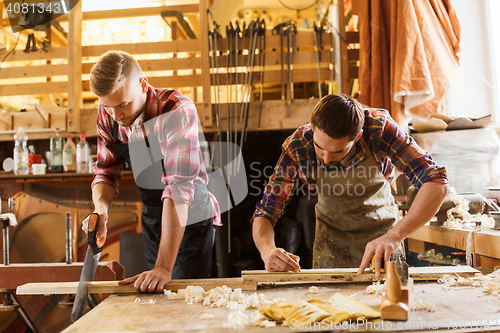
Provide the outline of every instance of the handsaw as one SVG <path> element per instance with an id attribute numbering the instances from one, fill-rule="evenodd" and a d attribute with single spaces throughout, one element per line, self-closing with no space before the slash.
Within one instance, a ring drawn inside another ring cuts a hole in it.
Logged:
<path id="1" fill-rule="evenodd" d="M 70 325 L 81 317 L 87 300 L 88 292 L 88 286 L 94 277 L 102 249 L 105 241 L 105 236 L 98 244 L 97 236 L 97 232 L 99 224 L 99 214 L 93 212 L 89 217 L 88 222 L 87 241 L 88 247 L 78 286 L 76 295 L 69 322 Z"/>

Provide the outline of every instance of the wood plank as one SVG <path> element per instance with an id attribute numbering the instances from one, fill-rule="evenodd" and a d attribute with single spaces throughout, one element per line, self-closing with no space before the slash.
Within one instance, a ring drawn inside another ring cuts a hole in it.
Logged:
<path id="1" fill-rule="evenodd" d="M 292 82 L 317 82 L 318 78 L 316 65 L 314 64 L 313 68 L 302 68 L 292 69 L 293 75 Z M 264 84 L 275 83 L 281 83 L 281 69 L 277 69 L 273 70 L 269 69 L 265 71 Z M 323 80 L 330 80 L 331 70 L 324 65 L 320 70 L 320 78 Z M 227 80 L 226 73 L 219 73 L 219 84 L 222 86 L 226 85 Z M 253 72 L 253 85 L 260 83 L 259 76 L 259 72 Z M 287 71 L 285 68 L 285 85 L 287 82 L 286 75 Z"/>
<path id="2" fill-rule="evenodd" d="M 66 92 L 67 90 L 67 82 L 49 82 L 45 83 L 34 83 L 30 84 L 8 85 L 0 85 L 0 96 L 8 96 L 27 95 L 48 94 Z"/>
<path id="3" fill-rule="evenodd" d="M 92 57 L 99 56 L 104 53 L 111 50 L 120 50 L 132 54 L 168 53 L 189 52 L 199 52 L 200 49 L 199 40 L 187 39 L 189 40 L 180 40 L 164 42 L 137 43 L 135 44 L 122 44 L 100 45 L 84 46 L 82 49 L 83 57 Z"/>
<path id="4" fill-rule="evenodd" d="M 176 10 L 182 13 L 189 13 L 198 12 L 198 4 L 188 4 L 184 5 L 174 5 L 170 6 L 150 7 L 140 8 L 120 9 L 83 12 L 83 20 L 85 21 L 92 20 L 107 19 L 124 18 L 135 17 L 156 16 L 160 16 L 161 11 L 172 10 Z M 62 22 L 69 20 L 66 14 L 57 19 L 57 21 Z"/>
<path id="5" fill-rule="evenodd" d="M 436 226 L 425 225 L 419 229 L 408 237 L 414 239 L 435 244 L 437 244 L 454 248 L 464 250 L 466 250 L 467 244 L 467 238 L 469 231 L 456 229 L 452 229 Z"/>
<path id="6" fill-rule="evenodd" d="M 292 69 L 294 65 L 308 64 L 313 64 L 315 67 L 317 62 L 316 57 L 316 51 L 312 50 L 302 50 L 295 53 L 296 60 L 292 62 Z M 266 72 L 268 67 L 277 66 L 277 65 L 281 66 L 281 56 L 280 52 L 270 51 L 266 53 Z M 330 64 L 331 62 L 331 52 L 326 50 L 320 52 L 321 58 L 320 63 L 323 64 L 327 63 Z M 238 63 L 240 68 L 246 68 L 247 61 L 248 59 L 248 55 L 239 55 L 238 59 Z M 227 55 L 221 55 L 223 56 L 218 56 L 219 64 L 222 64 L 221 68 L 227 68 Z M 255 70 L 261 71 L 261 66 L 257 66 L 258 64 L 257 59 L 258 55 L 256 55 Z M 285 71 L 287 66 L 287 61 L 285 58 Z M 234 60 L 234 54 L 233 57 Z"/>
<path id="7" fill-rule="evenodd" d="M 262 102 L 261 127 L 258 126 L 258 122 L 260 107 L 260 101 L 254 101 L 250 102 L 249 110 L 248 129 L 250 131 L 272 130 L 295 129 L 310 122 L 311 113 L 319 99 L 296 99 L 292 100 L 291 117 L 287 117 L 287 108 L 286 101 L 282 100 L 267 100 Z M 224 132 L 226 130 L 227 122 L 227 104 L 221 104 L 221 125 Z M 215 131 L 215 128 L 204 128 L 205 132 Z M 238 127 L 241 131 L 242 122 L 238 122 Z"/>
<path id="8" fill-rule="evenodd" d="M 197 279 L 173 280 L 164 287 L 168 290 L 175 291 L 183 289 L 190 285 L 201 286 L 206 290 L 212 289 L 221 286 L 225 285 L 233 289 L 240 288 L 247 291 L 257 290 L 257 283 L 253 282 L 245 282 L 240 278 L 222 278 L 220 279 Z M 16 293 L 18 295 L 39 295 L 62 294 L 74 294 L 76 293 L 79 282 L 56 282 L 52 283 L 28 283 L 18 287 Z M 118 281 L 92 281 L 88 287 L 89 293 L 138 293 L 133 285 L 118 286 Z"/>
<path id="9" fill-rule="evenodd" d="M 264 283 L 291 282 L 327 282 L 331 283 L 346 282 L 369 282 L 382 280 L 386 274 L 381 274 L 378 278 L 366 268 L 364 274 L 356 274 L 357 268 L 350 268 L 340 269 L 336 269 L 319 269 L 303 270 L 300 272 L 269 272 L 260 270 L 256 271 L 243 271 L 242 274 L 243 281 Z M 409 276 L 416 281 L 428 281 L 437 280 L 445 274 L 458 274 L 464 277 L 470 277 L 480 272 L 472 267 L 464 266 L 445 266 L 443 267 L 409 267 Z"/>
<path id="10" fill-rule="evenodd" d="M 297 35 L 297 42 L 296 47 L 303 48 L 313 48 L 315 44 L 314 41 L 314 34 L 311 30 L 307 32 L 299 32 Z M 268 30 L 266 38 L 266 49 L 281 49 L 281 42 L 280 35 L 271 35 Z M 330 33 L 322 33 L 322 42 L 319 46 L 327 50 L 331 48 L 331 44 L 332 38 Z M 221 39 L 221 49 L 227 49 L 226 44 L 226 39 Z M 249 44 L 246 37 L 243 45 L 242 43 L 241 46 Z M 284 39 L 284 46 L 286 49 L 286 36 Z"/>
<path id="11" fill-rule="evenodd" d="M 26 78 L 37 77 L 41 77 L 64 76 L 68 75 L 68 65 L 62 64 L 57 65 L 51 65 L 29 66 L 13 67 L 3 68 L 0 74 L 0 79 Z M 194 70 L 201 67 L 201 59 L 198 57 L 193 57 L 189 58 L 176 58 L 168 59 L 146 60 L 137 61 L 145 73 L 146 72 L 189 69 L 190 70 Z M 89 74 L 91 69 L 95 65 L 95 62 L 90 63 L 82 63 L 82 74 Z"/>
<path id="12" fill-rule="evenodd" d="M 0 288 L 15 290 L 19 286 L 29 283 L 36 282 L 70 282 L 79 280 L 84 262 L 75 262 L 71 264 L 61 263 L 30 263 L 20 264 L 16 263 L 6 266 L 0 264 Z M 120 280 L 124 278 L 124 269 L 119 263 L 115 261 L 109 262 L 99 262 L 94 277 L 94 281 L 107 281 Z M 10 179 L 10 183 L 16 181 L 29 182 L 35 179 L 46 182 L 55 181 L 67 181 L 71 179 L 73 181 L 91 181 L 92 175 L 83 176 L 82 174 L 49 174 L 43 175 L 33 175 L 15 176 L 17 179 Z M 2 177 L 2 182 L 8 180 Z M 35 198 L 36 202 L 39 202 L 38 198 Z"/>
<path id="13" fill-rule="evenodd" d="M 4 62 L 23 61 L 43 60 L 54 59 L 67 59 L 67 47 L 52 47 L 47 49 L 47 52 L 42 51 L 41 47 L 37 52 L 24 53 L 23 50 L 15 50 L 6 58 Z M 0 53 L 0 58 L 4 58 L 10 50 L 2 50 Z"/>
<path id="14" fill-rule="evenodd" d="M 80 132 L 80 112 L 83 103 L 82 98 L 82 43 L 82 1 L 78 1 L 69 13 L 68 44 L 68 63 L 67 67 L 68 75 L 68 79 L 67 90 L 68 94 L 67 101 L 68 105 L 67 128 L 69 131 Z"/>
<path id="15" fill-rule="evenodd" d="M 494 258 L 500 259 L 500 231 L 496 230 L 488 230 L 486 231 L 476 232 L 475 231 L 473 235 L 474 239 L 474 252 L 477 254 Z"/>

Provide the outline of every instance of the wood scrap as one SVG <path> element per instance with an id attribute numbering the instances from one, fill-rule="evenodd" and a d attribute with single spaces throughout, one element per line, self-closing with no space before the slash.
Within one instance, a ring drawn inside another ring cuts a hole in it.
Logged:
<path id="1" fill-rule="evenodd" d="M 269 272 L 261 270 L 247 271 L 242 271 L 242 278 L 244 282 L 276 283 L 281 282 L 326 282 L 330 283 L 349 282 L 373 282 L 385 279 L 385 274 L 381 274 L 378 278 L 366 268 L 364 274 L 356 274 L 357 268 L 334 268 L 332 269 L 314 269 L 302 270 L 299 272 Z M 468 266 L 452 266 L 432 267 L 409 267 L 409 276 L 416 281 L 436 281 L 446 274 L 458 274 L 463 277 L 471 277 L 480 271 Z"/>
<path id="2" fill-rule="evenodd" d="M 240 288 L 243 290 L 257 290 L 257 284 L 252 282 L 243 282 L 241 278 L 225 278 L 221 279 L 197 279 L 173 280 L 165 286 L 165 289 L 176 291 L 183 289 L 190 285 L 194 285 L 201 286 L 207 290 L 225 285 L 231 288 Z M 75 294 L 79 282 L 57 282 L 55 283 L 28 283 L 18 287 L 16 291 L 17 295 L 32 295 L 71 294 Z M 133 285 L 118 286 L 118 281 L 94 281 L 88 284 L 89 293 L 138 293 Z"/>

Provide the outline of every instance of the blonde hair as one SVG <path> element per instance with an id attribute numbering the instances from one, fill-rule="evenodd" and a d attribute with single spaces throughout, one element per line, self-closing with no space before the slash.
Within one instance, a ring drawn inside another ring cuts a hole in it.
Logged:
<path id="1" fill-rule="evenodd" d="M 103 54 L 102 54 L 98 61 L 91 70 L 90 75 L 90 88 L 93 93 L 100 97 L 110 95 L 128 83 L 129 79 L 138 75 L 142 76 L 142 70 L 136 59 L 126 52 L 120 51 L 109 51 Z"/>

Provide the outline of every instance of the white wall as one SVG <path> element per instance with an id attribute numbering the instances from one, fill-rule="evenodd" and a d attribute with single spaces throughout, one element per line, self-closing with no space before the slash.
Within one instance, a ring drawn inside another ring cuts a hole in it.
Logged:
<path id="1" fill-rule="evenodd" d="M 461 40 L 460 44 L 462 51 L 458 54 L 460 58 L 460 67 L 462 75 L 461 90 L 460 92 L 451 91 L 449 101 L 449 115 L 466 115 L 474 117 L 480 117 L 489 114 L 494 114 L 495 104 L 495 97 L 498 93 L 495 86 L 496 76 L 491 65 L 492 49 L 488 32 L 488 22 L 491 22 L 487 10 L 490 0 L 451 0 L 452 3 L 458 15 L 462 30 Z M 500 2 L 497 0 L 492 0 L 492 2 Z M 499 16 L 496 19 L 498 22 Z"/>

